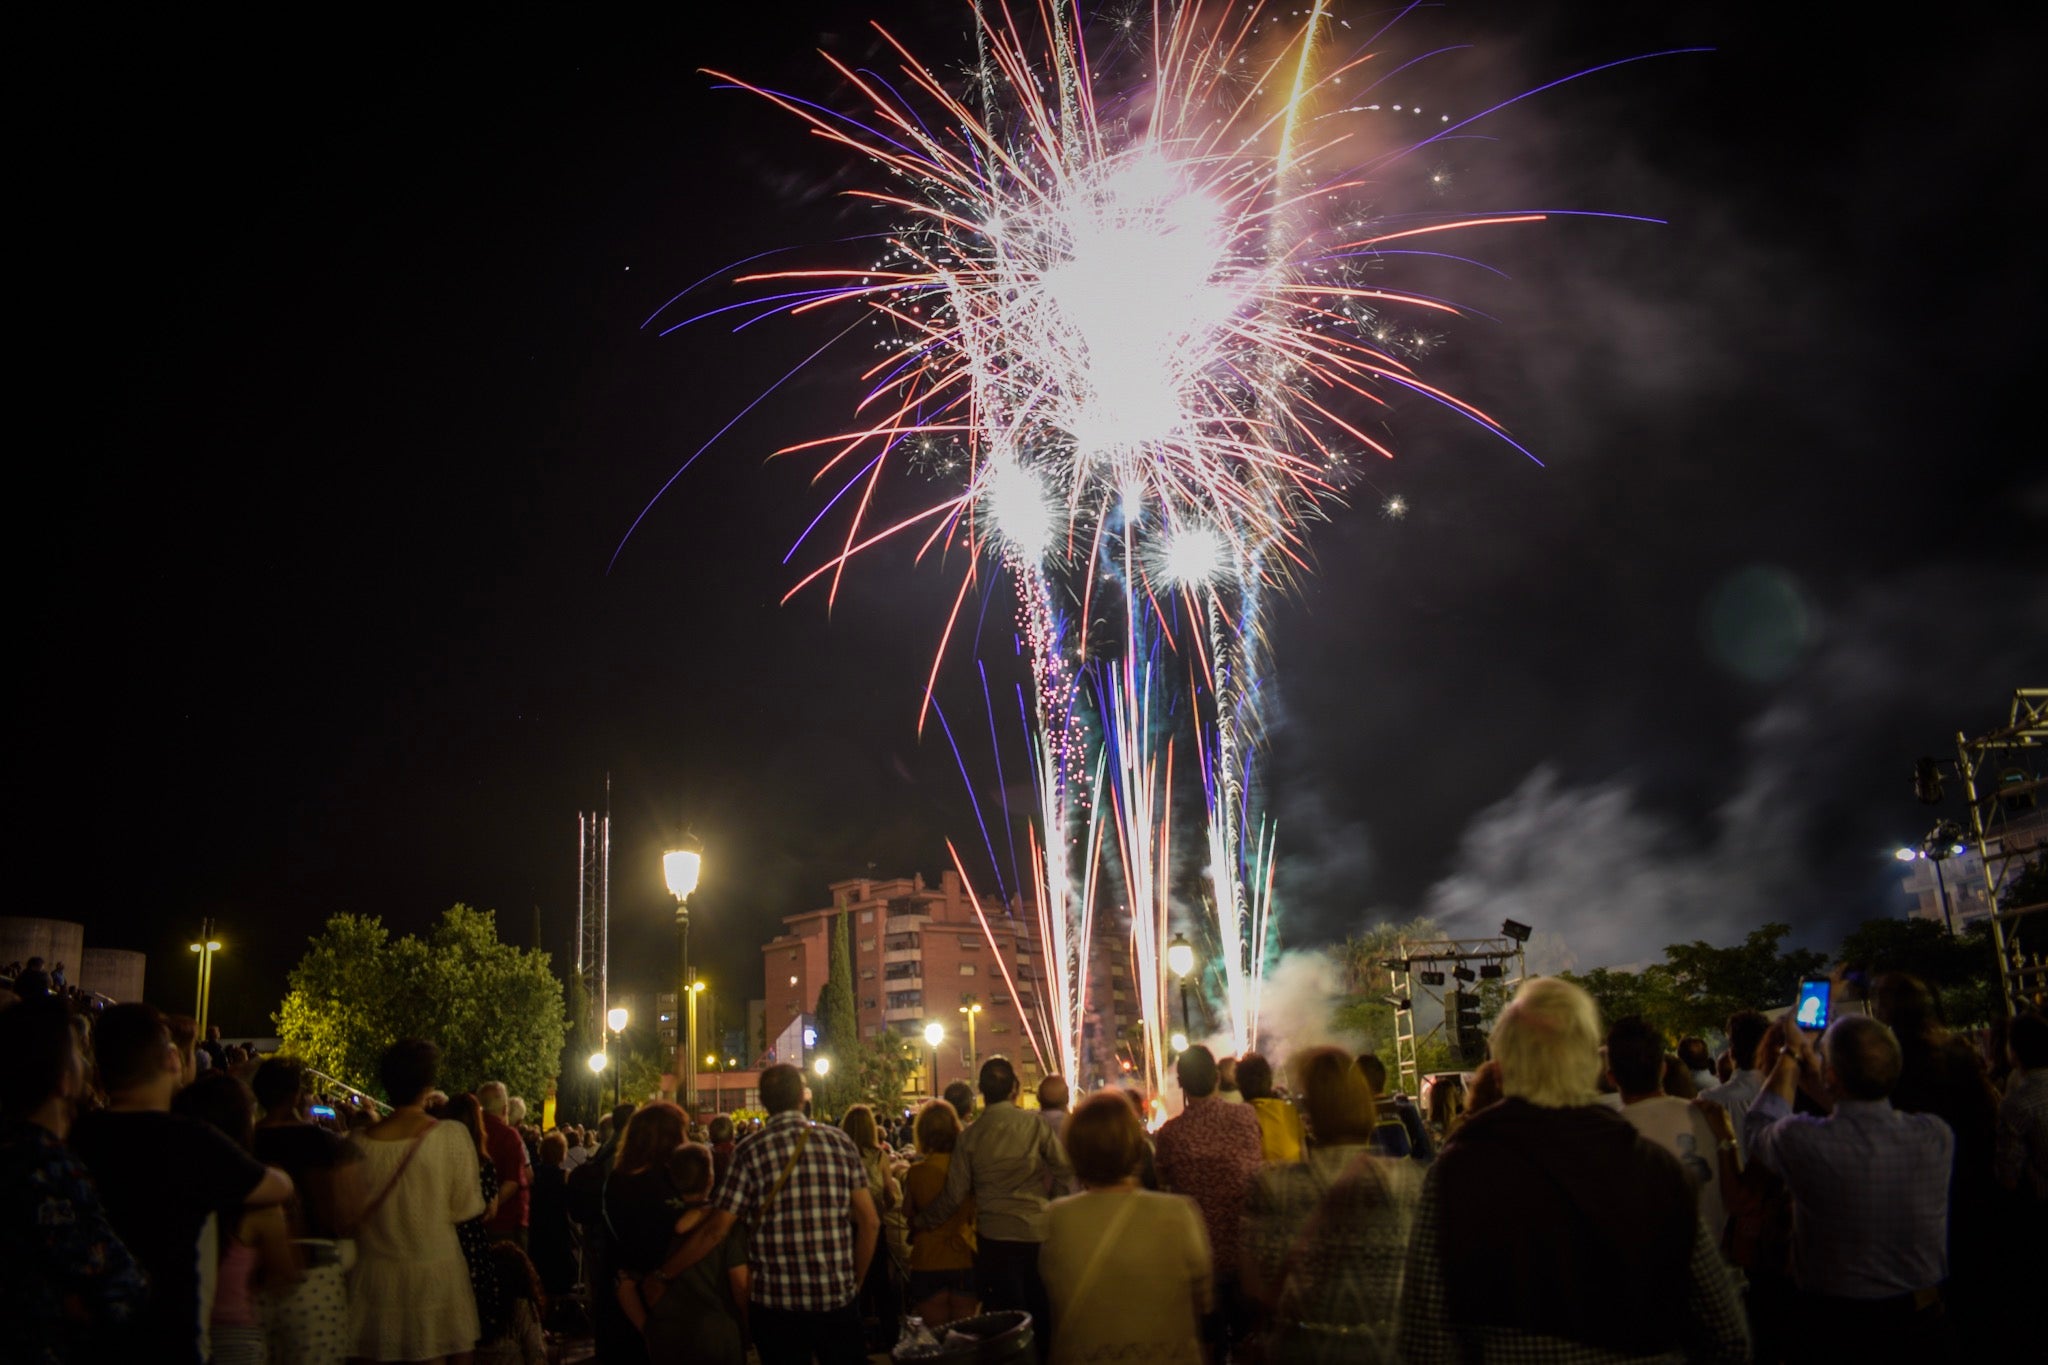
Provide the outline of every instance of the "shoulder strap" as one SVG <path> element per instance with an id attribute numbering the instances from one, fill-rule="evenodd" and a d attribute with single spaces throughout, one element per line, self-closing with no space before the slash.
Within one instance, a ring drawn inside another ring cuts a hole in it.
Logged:
<path id="1" fill-rule="evenodd" d="M 361 1211 L 358 1217 L 358 1222 L 366 1222 L 393 1191 L 418 1152 L 427 1134 L 438 1125 L 439 1120 L 433 1120 L 417 1134 L 388 1182 Z"/>
<path id="2" fill-rule="evenodd" d="M 1069 1298 L 1067 1312 L 1070 1317 L 1092 1287 L 1105 1256 L 1113 1247 L 1124 1225 L 1132 1216 L 1142 1191 L 1133 1190 L 1123 1195 L 1121 1205 L 1099 1239 Z"/>
<path id="3" fill-rule="evenodd" d="M 763 1223 L 772 1205 L 790 1178 L 811 1134 L 811 1126 L 807 1123 L 784 1165 L 775 1183 L 757 1210 L 752 1224 L 757 1227 Z"/>

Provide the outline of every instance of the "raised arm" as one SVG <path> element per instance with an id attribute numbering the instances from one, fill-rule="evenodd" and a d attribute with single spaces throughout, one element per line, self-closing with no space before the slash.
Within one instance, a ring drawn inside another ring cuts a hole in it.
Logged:
<path id="1" fill-rule="evenodd" d="M 664 1287 L 718 1248 L 738 1220 L 733 1213 L 724 1209 L 711 1209 L 697 1226 L 668 1255 L 647 1278 L 660 1281 Z"/>
<path id="2" fill-rule="evenodd" d="M 963 1136 L 952 1154 L 945 1186 L 935 1199 L 918 1214 L 915 1225 L 918 1230 L 928 1231 L 944 1223 L 970 1194 L 972 1185 L 970 1148 Z"/>

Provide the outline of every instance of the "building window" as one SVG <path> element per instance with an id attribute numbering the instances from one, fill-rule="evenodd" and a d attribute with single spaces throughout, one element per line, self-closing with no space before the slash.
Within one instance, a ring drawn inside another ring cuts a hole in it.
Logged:
<path id="1" fill-rule="evenodd" d="M 864 925 L 871 924 L 874 919 L 874 912 L 871 910 L 860 911 L 859 922 Z"/>
<path id="2" fill-rule="evenodd" d="M 859 951 L 866 953 L 875 951 L 876 940 L 873 938 L 864 938 L 859 941 Z"/>
<path id="3" fill-rule="evenodd" d="M 887 1008 L 891 1010 L 916 1009 L 922 1007 L 922 992 L 918 990 L 889 992 L 886 998 Z"/>
<path id="4" fill-rule="evenodd" d="M 871 967 L 861 968 L 860 979 L 865 981 L 874 979 L 876 975 L 875 969 Z"/>
<path id="5" fill-rule="evenodd" d="M 989 1024 L 989 1032 L 996 1034 L 1006 1034 L 1010 1031 L 1008 1025 L 999 1021 Z"/>
<path id="6" fill-rule="evenodd" d="M 977 950 L 981 945 L 980 940 L 975 937 L 962 935 L 958 941 L 962 950 L 971 951 Z"/>
<path id="7" fill-rule="evenodd" d="M 974 976 L 978 974 L 978 970 L 975 963 L 962 962 L 959 966 L 959 974 L 962 976 Z"/>
<path id="8" fill-rule="evenodd" d="M 1000 1006 L 1009 1005 L 1011 1001 L 1009 994 L 997 992 L 992 994 L 991 999 L 991 1004 Z"/>
<path id="9" fill-rule="evenodd" d="M 879 1001 L 875 998 L 870 997 L 862 999 L 861 1008 L 871 1010 L 877 1008 Z"/>
<path id="10" fill-rule="evenodd" d="M 921 965 L 915 962 L 899 962 L 887 964 L 884 969 L 884 976 L 889 979 L 896 980 L 915 978 L 921 976 Z"/>

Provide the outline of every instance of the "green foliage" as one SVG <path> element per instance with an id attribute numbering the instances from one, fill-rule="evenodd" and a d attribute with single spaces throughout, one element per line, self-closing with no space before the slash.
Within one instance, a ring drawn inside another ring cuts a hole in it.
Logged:
<path id="1" fill-rule="evenodd" d="M 439 1085 L 450 1093 L 471 1090 L 486 1080 L 499 1079 L 537 1110 L 559 1063 L 565 1036 L 563 993 L 545 952 L 508 946 L 499 940 L 493 914 L 458 904 L 447 911 L 425 940 L 410 935 L 393 940 L 378 917 L 335 915 L 288 977 L 288 994 L 274 1017 L 284 1050 L 350 1084 L 380 1094 L 376 1061 L 391 1043 L 406 1037 L 428 1037 L 443 1049 Z"/>
<path id="2" fill-rule="evenodd" d="M 907 1039 L 886 1028 L 881 1034 L 859 1045 L 855 1061 L 857 1100 L 873 1104 L 879 1113 L 893 1112 L 901 1107 L 904 1088 L 924 1071 L 923 1051 Z"/>
<path id="3" fill-rule="evenodd" d="M 1936 990 L 1948 1024 L 1962 1026 L 1986 1022 L 2003 1008 L 1996 975 L 1996 959 L 1987 922 L 1981 921 L 1953 937 L 1942 922 L 1917 918 L 1868 920 L 1845 938 L 1838 955 L 1845 978 L 1864 985 L 1886 972 L 1909 972 Z"/>
<path id="4" fill-rule="evenodd" d="M 1767 923 L 1751 931 L 1739 946 L 1716 948 L 1701 940 L 1666 947 L 1667 968 L 1677 995 L 1671 1023 L 1677 1033 L 1702 1034 L 1719 1032 L 1729 1014 L 1742 1009 L 1769 1009 L 1792 1002 L 1801 978 L 1824 972 L 1830 960 L 1824 953 L 1797 949 L 1780 953 L 1778 944 L 1791 931 L 1786 924 Z"/>
<path id="5" fill-rule="evenodd" d="M 849 915 L 843 911 L 835 917 L 827 980 L 821 989 L 817 1007 L 818 1051 L 830 1059 L 831 1069 L 825 1077 L 811 1076 L 815 1113 L 836 1115 L 857 1101 L 860 1090 L 862 1051 L 853 987 Z"/>
<path id="6" fill-rule="evenodd" d="M 1655 963 L 1638 972 L 1598 967 L 1582 975 L 1564 971 L 1560 976 L 1581 986 L 1597 1001 L 1603 1026 L 1629 1016 L 1639 1016 L 1672 1040 L 1688 1031 L 1684 1021 L 1687 1016 L 1678 986 L 1669 967 Z"/>

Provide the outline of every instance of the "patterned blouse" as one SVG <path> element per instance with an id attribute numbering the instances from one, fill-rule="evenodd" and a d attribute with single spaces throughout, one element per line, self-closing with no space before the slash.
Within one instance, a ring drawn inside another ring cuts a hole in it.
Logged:
<path id="1" fill-rule="evenodd" d="M 0 1135 L 0 1304 L 9 1358 L 40 1365 L 90 1357 L 91 1332 L 128 1322 L 147 1299 L 148 1278 L 109 1223 L 87 1171 L 54 1135 L 33 1122 L 9 1121 Z"/>

